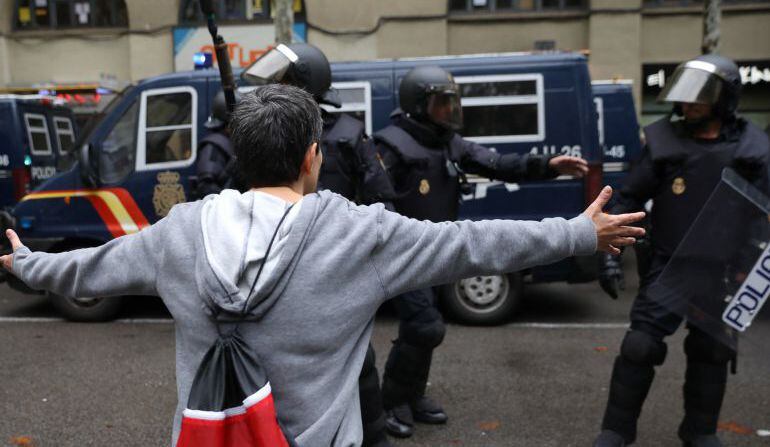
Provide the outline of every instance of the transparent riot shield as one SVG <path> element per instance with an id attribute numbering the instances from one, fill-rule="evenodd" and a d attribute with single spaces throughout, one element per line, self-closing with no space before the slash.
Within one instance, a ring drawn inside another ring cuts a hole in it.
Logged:
<path id="1" fill-rule="evenodd" d="M 660 275 L 649 287 L 647 294 L 673 313 L 682 317 L 688 324 L 704 331 L 736 352 L 739 342 L 759 345 L 764 352 L 770 352 L 770 305 L 763 307 L 770 293 L 770 199 L 730 168 L 723 171 L 721 180 Z"/>

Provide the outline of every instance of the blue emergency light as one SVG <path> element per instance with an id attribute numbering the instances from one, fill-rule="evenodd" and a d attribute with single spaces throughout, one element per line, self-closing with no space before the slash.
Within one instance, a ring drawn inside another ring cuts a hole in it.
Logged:
<path id="1" fill-rule="evenodd" d="M 210 68 L 213 66 L 213 58 L 211 53 L 205 52 L 199 52 L 194 54 L 193 58 L 194 66 L 195 70 L 200 70 Z"/>
<path id="2" fill-rule="evenodd" d="M 27 166 L 31 166 L 32 162 L 32 159 L 30 155 L 26 155 L 24 159 L 24 165 Z"/>
<path id="3" fill-rule="evenodd" d="M 34 218 L 29 216 L 22 216 L 19 220 L 19 224 L 20 228 L 24 230 L 31 230 L 34 224 Z"/>

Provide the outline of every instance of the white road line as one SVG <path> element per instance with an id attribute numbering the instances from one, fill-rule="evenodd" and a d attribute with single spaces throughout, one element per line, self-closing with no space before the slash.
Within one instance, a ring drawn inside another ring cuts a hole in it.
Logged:
<path id="1" fill-rule="evenodd" d="M 579 323 L 557 323 L 535 322 L 522 322 L 518 323 L 512 323 L 505 325 L 505 327 L 516 328 L 552 329 L 625 329 L 629 327 L 628 323 Z"/>
<path id="2" fill-rule="evenodd" d="M 0 324 L 5 323 L 51 323 L 68 322 L 68 320 L 61 318 L 49 317 L 0 317 Z M 139 318 L 137 319 L 120 319 L 111 321 L 112 323 L 131 324 L 173 324 L 173 319 L 159 319 Z"/>
<path id="3" fill-rule="evenodd" d="M 550 329 L 625 329 L 629 327 L 629 323 L 619 322 L 615 322 L 603 323 L 599 322 L 593 323 L 568 323 L 528 322 L 520 322 L 503 325 L 502 327 L 511 328 Z M 0 323 L 51 323 L 68 322 L 65 319 L 52 317 L 0 317 Z M 162 318 L 157 319 L 143 318 L 135 319 L 120 319 L 112 321 L 112 323 L 131 324 L 173 324 L 173 320 Z"/>

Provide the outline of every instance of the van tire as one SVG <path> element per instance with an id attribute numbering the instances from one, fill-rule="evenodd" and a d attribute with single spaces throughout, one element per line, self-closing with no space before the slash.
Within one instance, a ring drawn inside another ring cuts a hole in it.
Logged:
<path id="1" fill-rule="evenodd" d="M 522 298 L 523 282 L 520 273 L 512 273 L 507 275 L 479 276 L 465 279 L 444 286 L 442 292 L 443 304 L 444 308 L 451 317 L 458 322 L 470 325 L 496 325 L 506 322 L 513 316 L 519 305 Z"/>
<path id="2" fill-rule="evenodd" d="M 53 294 L 48 294 L 51 302 L 61 315 L 68 320 L 78 322 L 103 322 L 115 319 L 121 309 L 123 301 L 121 297 L 95 298 L 69 298 Z"/>

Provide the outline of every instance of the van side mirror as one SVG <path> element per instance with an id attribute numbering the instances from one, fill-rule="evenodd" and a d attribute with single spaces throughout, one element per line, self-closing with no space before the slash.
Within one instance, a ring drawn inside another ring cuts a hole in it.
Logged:
<path id="1" fill-rule="evenodd" d="M 85 185 L 95 188 L 99 186 L 98 152 L 96 146 L 92 143 L 85 143 L 79 150 L 79 165 L 81 177 Z"/>

